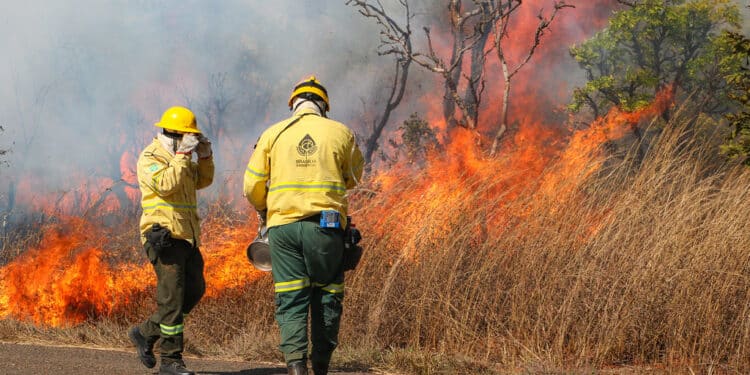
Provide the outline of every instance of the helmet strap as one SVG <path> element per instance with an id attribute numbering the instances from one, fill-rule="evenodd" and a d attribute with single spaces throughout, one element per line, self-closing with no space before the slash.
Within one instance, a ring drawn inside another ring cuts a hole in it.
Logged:
<path id="1" fill-rule="evenodd" d="M 315 100 L 311 101 L 317 106 L 322 117 L 327 117 L 326 115 L 326 111 L 319 105 L 319 101 Z"/>
<path id="2" fill-rule="evenodd" d="M 296 111 L 299 106 L 307 100 L 303 100 L 299 101 L 295 100 L 297 103 L 293 105 L 294 106 L 290 109 L 292 112 Z"/>

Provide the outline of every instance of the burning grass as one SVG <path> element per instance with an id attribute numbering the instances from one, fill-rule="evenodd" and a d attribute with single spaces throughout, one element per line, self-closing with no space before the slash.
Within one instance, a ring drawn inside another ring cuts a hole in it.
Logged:
<path id="1" fill-rule="evenodd" d="M 635 173 L 632 155 L 604 170 L 595 158 L 574 169 L 585 178 L 559 179 L 554 165 L 533 180 L 525 182 L 518 198 L 484 193 L 504 184 L 502 169 L 476 182 L 469 176 L 453 180 L 445 177 L 441 190 L 457 196 L 412 196 L 422 177 L 400 178 L 401 189 L 373 199 L 357 216 L 371 219 L 361 225 L 377 235 L 369 237 L 368 258 L 350 282 L 349 306 L 367 306 L 347 315 L 347 333 L 378 345 L 432 351 L 449 356 L 459 354 L 483 362 L 521 370 L 537 363 L 555 369 L 602 368 L 613 365 L 661 364 L 685 371 L 721 367 L 742 373 L 748 370 L 748 281 L 750 258 L 745 246 L 750 237 L 743 229 L 748 223 L 748 171 L 709 164 L 713 144 L 696 135 L 686 139 L 688 114 L 684 113 L 667 130 Z M 440 202 L 437 209 L 430 208 L 435 198 Z M 493 218 L 499 213 L 506 219 L 501 222 Z M 596 173 L 584 174 L 593 166 Z"/>
<path id="2" fill-rule="evenodd" d="M 631 152 L 618 159 L 602 160 L 600 131 L 627 124 L 620 122 L 600 123 L 581 135 L 581 144 L 543 163 L 523 164 L 527 149 L 489 161 L 456 148 L 444 158 L 433 157 L 425 171 L 393 170 L 373 178 L 368 189 L 353 194 L 354 217 L 365 236 L 366 255 L 357 270 L 348 274 L 341 348 L 334 357 L 335 365 L 355 369 L 375 368 L 412 373 L 454 373 L 610 371 L 632 373 L 647 366 L 653 371 L 746 373 L 750 368 L 750 287 L 750 254 L 745 249 L 750 240 L 750 171 L 717 163 L 713 157 L 715 136 L 701 130 L 716 125 L 679 111 L 642 161 Z M 254 235 L 254 224 L 226 210 L 209 207 L 203 249 L 210 292 L 186 321 L 189 354 L 279 362 L 270 275 L 253 271 L 244 258 L 244 247 Z M 10 309 L 18 304 L 9 292 L 39 279 L 27 272 L 9 278 L 18 266 L 36 264 L 53 254 L 47 239 L 59 232 L 47 231 L 37 250 L 31 249 L 3 267 L 0 338 L 16 340 L 34 338 L 126 347 L 125 328 L 151 311 L 153 279 L 147 263 L 105 258 L 96 264 L 107 297 L 94 300 L 111 302 L 110 307 L 85 311 L 87 316 L 51 314 L 61 320 L 47 321 Z M 92 236 L 69 245 L 62 259 L 72 259 L 114 238 L 122 242 L 105 248 L 136 249 L 135 238 Z M 67 266 L 48 270 L 46 283 L 60 279 L 61 284 L 35 285 L 41 296 L 55 296 L 64 285 L 80 289 L 77 298 L 88 295 L 81 278 L 63 282 L 67 271 L 79 269 Z M 125 275 L 139 282 L 140 287 L 127 287 Z"/>

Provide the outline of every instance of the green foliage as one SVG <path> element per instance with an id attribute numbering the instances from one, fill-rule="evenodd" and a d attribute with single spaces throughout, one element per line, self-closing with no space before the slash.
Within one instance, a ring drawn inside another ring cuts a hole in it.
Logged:
<path id="1" fill-rule="evenodd" d="M 424 159 L 428 150 L 436 146 L 438 142 L 434 131 L 425 120 L 420 117 L 417 113 L 413 113 L 398 129 L 402 132 L 401 143 L 390 140 L 392 146 L 398 150 L 402 151 L 405 155 L 406 159 L 409 163 L 421 163 Z"/>
<path id="2" fill-rule="evenodd" d="M 741 159 L 746 165 L 750 165 L 750 43 L 750 39 L 740 34 L 727 32 L 723 36 L 731 47 L 733 53 L 728 58 L 728 63 L 739 67 L 731 74 L 727 75 L 726 79 L 729 86 L 729 98 L 737 104 L 738 108 L 736 112 L 726 115 L 732 131 L 727 141 L 722 147 L 722 151 L 731 157 Z"/>
<path id="3" fill-rule="evenodd" d="M 683 99 L 689 95 L 703 106 L 703 110 L 714 113 L 721 112 L 726 108 L 726 96 L 722 91 L 725 85 L 723 78 L 731 68 L 725 62 L 722 54 L 728 52 L 720 32 L 723 28 L 740 26 L 740 13 L 732 0 L 645 0 L 633 2 L 632 6 L 614 13 L 608 27 L 580 45 L 571 47 L 570 53 L 586 73 L 588 81 L 585 86 L 576 88 L 569 109 L 575 113 L 587 108 L 596 116 L 604 115 L 613 105 L 628 110 L 635 110 L 649 104 L 661 89 L 673 85 L 678 99 Z"/>

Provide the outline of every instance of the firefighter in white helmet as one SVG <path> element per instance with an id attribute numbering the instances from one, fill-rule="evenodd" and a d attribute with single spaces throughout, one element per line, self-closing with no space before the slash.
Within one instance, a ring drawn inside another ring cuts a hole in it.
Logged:
<path id="1" fill-rule="evenodd" d="M 141 152 L 137 165 L 137 172 L 142 198 L 142 214 L 140 224 L 141 239 L 148 258 L 154 268 L 157 278 L 157 311 L 141 324 L 130 329 L 128 335 L 135 346 L 140 360 L 148 369 L 157 365 L 152 346 L 161 338 L 160 349 L 161 364 L 159 374 L 190 375 L 195 373 L 185 368 L 182 358 L 183 345 L 184 318 L 197 304 L 205 292 L 205 282 L 203 274 L 204 263 L 199 249 L 200 233 L 200 223 L 197 211 L 196 190 L 209 186 L 213 182 L 214 166 L 210 141 L 199 132 L 194 115 L 189 109 L 177 106 L 165 111 L 160 121 L 154 125 L 164 130 Z M 197 154 L 197 162 L 192 161 L 193 152 Z"/>
<path id="2" fill-rule="evenodd" d="M 248 164 L 244 180 L 244 194 L 265 221 L 268 228 L 273 280 L 275 286 L 276 318 L 281 334 L 280 348 L 284 355 L 289 374 L 298 375 L 307 374 L 308 340 L 307 332 L 308 310 L 310 315 L 312 348 L 310 358 L 314 375 L 326 375 L 331 356 L 338 343 L 338 335 L 344 292 L 344 271 L 342 261 L 348 206 L 346 192 L 355 186 L 363 173 L 363 158 L 352 131 L 343 124 L 326 118 L 326 112 L 330 109 L 327 89 L 313 76 L 296 85 L 288 101 L 289 108 L 293 111 L 292 117 L 272 125 L 260 137 Z"/>

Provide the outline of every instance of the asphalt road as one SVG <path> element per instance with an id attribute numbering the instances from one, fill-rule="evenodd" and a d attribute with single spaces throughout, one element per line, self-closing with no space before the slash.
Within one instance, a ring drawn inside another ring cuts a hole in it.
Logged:
<path id="1" fill-rule="evenodd" d="M 112 349 L 96 349 L 80 347 L 60 346 L 49 346 L 32 344 L 0 343 L 0 374 L 11 375 L 30 375 L 49 374 L 62 375 L 107 374 L 121 375 L 130 374 L 158 374 L 158 365 L 153 369 L 146 369 L 137 358 L 134 351 L 127 351 Z M 258 363 L 202 359 L 186 357 L 185 361 L 188 368 L 200 374 L 213 375 L 286 375 L 286 367 L 280 363 Z M 345 375 L 374 374 L 367 372 L 345 372 L 333 370 L 330 374 Z"/>

